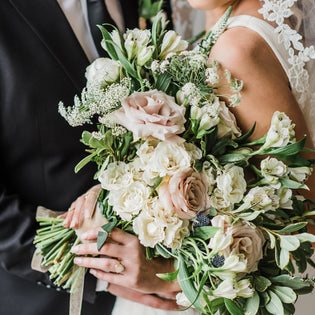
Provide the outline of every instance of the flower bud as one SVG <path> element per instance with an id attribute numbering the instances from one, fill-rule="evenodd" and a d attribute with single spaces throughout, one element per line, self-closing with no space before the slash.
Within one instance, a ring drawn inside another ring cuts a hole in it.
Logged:
<path id="1" fill-rule="evenodd" d="M 160 56 L 162 59 L 166 57 L 169 53 L 174 52 L 179 52 L 185 50 L 188 46 L 188 42 L 184 40 L 181 40 L 181 36 L 180 36 L 174 31 L 168 31 L 165 35 L 162 42 Z"/>
<path id="2" fill-rule="evenodd" d="M 153 54 L 155 47 L 153 46 L 148 46 L 146 47 L 142 47 L 139 52 L 137 56 L 137 63 L 140 67 L 147 63 L 149 61 Z"/>

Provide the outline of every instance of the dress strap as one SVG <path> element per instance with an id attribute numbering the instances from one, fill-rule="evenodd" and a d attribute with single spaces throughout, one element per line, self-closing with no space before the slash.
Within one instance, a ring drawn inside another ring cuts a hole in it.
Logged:
<path id="1" fill-rule="evenodd" d="M 228 22 L 227 27 L 229 29 L 235 27 L 245 27 L 254 31 L 260 35 L 267 43 L 270 47 L 278 59 L 286 74 L 289 79 L 290 77 L 289 71 L 290 71 L 289 55 L 283 44 L 279 43 L 279 36 L 274 27 L 267 22 L 261 19 L 248 15 L 238 15 L 240 16 L 231 17 Z"/>

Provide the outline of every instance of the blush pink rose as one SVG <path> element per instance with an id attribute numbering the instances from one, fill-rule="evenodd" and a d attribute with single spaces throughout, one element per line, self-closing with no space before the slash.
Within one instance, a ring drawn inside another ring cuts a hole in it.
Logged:
<path id="1" fill-rule="evenodd" d="M 175 103 L 174 98 L 158 90 L 154 90 L 146 92 L 136 92 L 124 99 L 121 103 L 122 107 L 114 112 L 112 114 L 115 120 L 124 127 L 133 132 L 135 138 L 139 138 L 143 137 L 152 136 L 165 142 L 165 140 L 179 143 L 184 141 L 181 137 L 176 136 L 185 130 L 184 125 L 185 121 L 185 107 L 179 105 Z"/>
<path id="2" fill-rule="evenodd" d="M 159 198 L 166 209 L 174 209 L 180 218 L 185 219 L 191 219 L 195 217 L 198 211 L 205 210 L 208 206 L 208 198 L 207 194 L 208 190 L 208 182 L 205 174 L 196 172 L 191 168 L 180 170 L 171 177 L 169 181 L 161 184 L 158 190 Z"/>

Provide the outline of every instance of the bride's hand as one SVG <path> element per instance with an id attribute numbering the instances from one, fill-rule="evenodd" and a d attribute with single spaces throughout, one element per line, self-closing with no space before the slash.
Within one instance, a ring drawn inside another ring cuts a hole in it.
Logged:
<path id="1" fill-rule="evenodd" d="M 155 295 L 143 293 L 135 290 L 118 285 L 114 284 L 109 284 L 107 290 L 112 294 L 119 297 L 135 302 L 155 308 L 160 309 L 168 310 L 181 309 L 182 307 L 178 305 L 174 299 L 165 298 Z"/>
<path id="2" fill-rule="evenodd" d="M 63 225 L 64 227 L 69 228 L 75 229 L 79 228 L 82 224 L 85 218 L 91 218 L 94 212 L 96 203 L 101 190 L 101 185 L 96 185 L 90 189 L 83 195 L 77 198 L 71 205 L 68 211 L 59 217 L 61 218 L 65 218 Z"/>
<path id="3" fill-rule="evenodd" d="M 98 231 L 102 230 L 98 228 L 84 233 L 81 237 L 86 240 L 90 240 L 91 242 L 78 245 L 72 248 L 72 252 L 79 256 L 86 255 L 101 256 L 99 257 L 76 257 L 74 263 L 91 269 L 90 273 L 100 279 L 116 285 L 121 285 L 125 287 L 135 289 L 144 293 L 155 293 L 162 294 L 180 291 L 178 283 L 171 283 L 161 279 L 156 276 L 157 273 L 168 273 L 174 271 L 173 262 L 171 259 L 156 258 L 149 260 L 146 259 L 146 250 L 140 243 L 137 237 L 116 228 L 114 228 L 110 234 L 110 237 L 98 252 L 96 242 Z"/>

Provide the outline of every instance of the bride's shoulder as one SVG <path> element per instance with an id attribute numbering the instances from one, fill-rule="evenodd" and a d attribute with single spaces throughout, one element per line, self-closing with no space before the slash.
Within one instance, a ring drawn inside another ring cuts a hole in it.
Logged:
<path id="1" fill-rule="evenodd" d="M 218 58 L 230 63 L 235 62 L 243 62 L 241 63 L 260 61 L 265 61 L 272 56 L 267 52 L 271 50 L 270 49 L 267 43 L 259 34 L 252 30 L 245 27 L 235 27 L 228 29 L 219 37 L 217 41 L 213 47 L 211 52 L 210 57 Z"/>
<path id="2" fill-rule="evenodd" d="M 237 77 L 239 77 L 250 80 L 252 75 L 257 75 L 258 73 L 260 77 L 267 77 L 271 75 L 275 78 L 285 81 L 287 85 L 287 77 L 279 61 L 268 44 L 257 32 L 245 27 L 232 27 L 234 28 L 227 29 L 218 39 L 211 51 L 210 55 L 210 59 L 216 59 L 221 64 L 223 68 L 228 69 Z"/>

